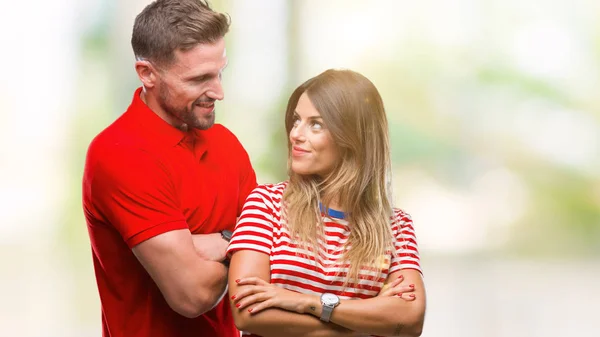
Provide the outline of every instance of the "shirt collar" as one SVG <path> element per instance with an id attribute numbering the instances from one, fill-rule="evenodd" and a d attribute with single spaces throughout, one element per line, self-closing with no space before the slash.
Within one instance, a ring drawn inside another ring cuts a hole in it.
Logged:
<path id="1" fill-rule="evenodd" d="M 165 146 L 177 146 L 186 138 L 195 137 L 196 153 L 201 154 L 206 151 L 207 145 L 203 135 L 203 131 L 194 129 L 186 132 L 174 127 L 165 121 L 149 108 L 141 98 L 142 86 L 135 91 L 130 107 L 129 106 L 128 111 L 133 118 L 137 129 L 147 139 L 157 144 Z"/>
<path id="2" fill-rule="evenodd" d="M 346 217 L 346 213 L 344 212 L 325 207 L 320 201 L 319 203 L 319 207 L 322 215 L 326 215 L 334 218 L 341 219 L 345 219 Z"/>

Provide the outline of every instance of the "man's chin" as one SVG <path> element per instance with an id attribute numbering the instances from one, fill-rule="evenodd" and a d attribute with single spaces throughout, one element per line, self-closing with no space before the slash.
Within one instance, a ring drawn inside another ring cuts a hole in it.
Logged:
<path id="1" fill-rule="evenodd" d="M 211 117 L 207 118 L 200 118 L 196 119 L 193 123 L 187 124 L 192 126 L 193 128 L 201 130 L 205 130 L 208 129 L 214 125 L 215 122 L 214 113 Z"/>

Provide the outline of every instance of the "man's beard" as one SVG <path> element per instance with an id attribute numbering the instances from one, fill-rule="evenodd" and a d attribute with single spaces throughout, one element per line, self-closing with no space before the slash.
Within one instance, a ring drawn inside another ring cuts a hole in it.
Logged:
<path id="1" fill-rule="evenodd" d="M 191 107 L 186 106 L 178 107 L 172 103 L 168 89 L 163 85 L 160 89 L 160 98 L 159 103 L 164 111 L 182 121 L 187 127 L 187 129 L 192 128 L 203 130 L 208 129 L 214 125 L 215 119 L 215 112 L 214 109 L 209 118 L 199 118 L 194 114 L 193 110 L 196 105 L 202 105 L 202 103 L 210 102 L 214 103 L 214 100 L 206 99 L 198 99 L 192 103 Z"/>

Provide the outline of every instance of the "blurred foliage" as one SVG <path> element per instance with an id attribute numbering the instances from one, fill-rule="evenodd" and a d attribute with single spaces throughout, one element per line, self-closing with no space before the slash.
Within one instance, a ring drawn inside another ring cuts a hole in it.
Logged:
<path id="1" fill-rule="evenodd" d="M 265 172 L 277 182 L 288 179 L 287 170 L 287 160 L 288 154 L 287 147 L 288 137 L 285 131 L 285 113 L 289 97 L 299 84 L 308 79 L 301 79 L 298 73 L 299 65 L 298 54 L 299 56 L 300 24 L 300 20 L 297 14 L 301 5 L 298 1 L 294 1 L 289 3 L 286 14 L 287 18 L 287 24 L 286 28 L 288 55 L 286 74 L 281 74 L 287 79 L 286 88 L 277 100 L 277 102 L 268 113 L 268 126 L 267 130 L 270 130 L 269 141 L 269 153 L 255 161 L 256 165 L 255 170 Z"/>
<path id="2" fill-rule="evenodd" d="M 483 122 L 505 123 L 508 129 L 516 113 L 513 109 L 523 100 L 538 100 L 571 111 L 589 114 L 597 119 L 600 115 L 600 97 L 585 97 L 585 101 L 555 83 L 526 74 L 476 45 L 446 50 L 417 39 L 403 42 L 392 55 L 365 53 L 362 70 L 380 90 L 388 113 L 393 163 L 394 167 L 415 167 L 449 188 L 467 192 L 475 178 L 494 165 L 507 167 L 523 181 L 530 197 L 530 205 L 523 216 L 510 226 L 510 241 L 502 250 L 512 254 L 555 256 L 600 254 L 600 175 L 587 176 L 582 173 L 530 153 L 507 133 L 502 135 L 486 133 Z M 89 78 L 97 79 L 97 87 L 85 89 L 94 91 L 93 100 L 83 90 L 78 98 L 76 119 L 73 123 L 71 144 L 73 181 L 69 186 L 70 198 L 66 206 L 61 241 L 68 243 L 70 252 L 89 252 L 89 242 L 80 240 L 85 227 L 81 213 L 80 184 L 85 152 L 91 138 L 123 111 L 131 98 L 131 88 L 137 86 L 135 75 L 112 74 L 106 70 L 115 68 L 111 62 L 127 62 L 111 44 L 110 33 L 114 26 L 103 24 L 84 34 L 81 47 L 83 60 L 80 83 L 89 83 Z M 300 62 L 297 58 L 302 24 L 299 17 L 301 2 L 292 1 L 288 7 L 287 34 L 288 61 L 286 90 L 268 112 L 269 149 L 263 157 L 253 159 L 257 172 L 263 172 L 277 181 L 286 179 L 287 141 L 283 119 L 288 97 L 297 85 L 306 79 L 298 75 Z M 600 25 L 596 24 L 590 52 L 600 61 Z M 76 268 L 89 265 L 90 254 L 69 254 Z M 231 8 L 231 1 L 211 1 L 216 10 Z M 491 163 L 481 164 L 482 158 L 494 158 Z M 231 56 L 244 51 L 229 49 Z"/>
<path id="3" fill-rule="evenodd" d="M 495 165 L 503 165 L 520 177 L 529 193 L 531 205 L 522 217 L 511 225 L 509 243 L 501 249 L 506 254 L 564 257 L 600 255 L 600 199 L 599 195 L 600 175 L 590 176 L 533 154 L 518 143 L 511 144 L 509 132 L 517 112 L 509 111 L 525 101 L 539 101 L 575 113 L 600 115 L 597 104 L 593 111 L 571 93 L 551 82 L 525 74 L 499 60 L 477 62 L 477 47 L 460 52 L 444 50 L 428 44 L 411 42 L 408 46 L 399 46 L 393 60 L 375 59 L 370 55 L 364 61 L 367 70 L 382 93 L 390 121 L 390 137 L 394 167 L 413 166 L 453 189 L 468 192 L 469 185 L 490 166 L 477 164 L 482 155 L 496 158 Z M 497 103 L 497 96 L 502 97 L 501 108 L 506 107 L 505 116 L 496 119 L 505 124 L 506 134 L 501 138 L 478 129 L 478 123 L 484 118 L 494 118 L 488 114 L 499 110 L 486 111 L 487 107 Z M 538 132 L 534 124 L 529 132 Z"/>

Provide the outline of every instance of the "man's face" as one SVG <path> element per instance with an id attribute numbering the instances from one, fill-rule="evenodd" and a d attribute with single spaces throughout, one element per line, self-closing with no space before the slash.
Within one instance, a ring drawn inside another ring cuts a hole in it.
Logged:
<path id="1" fill-rule="evenodd" d="M 224 38 L 220 38 L 215 44 L 200 44 L 187 51 L 175 50 L 175 61 L 168 67 L 160 71 L 157 85 L 158 93 L 158 103 L 175 126 L 182 129 L 194 128 L 204 130 L 209 128 L 215 123 L 215 111 L 214 104 L 216 100 L 222 100 L 224 96 L 221 80 L 221 74 L 227 63 Z"/>

